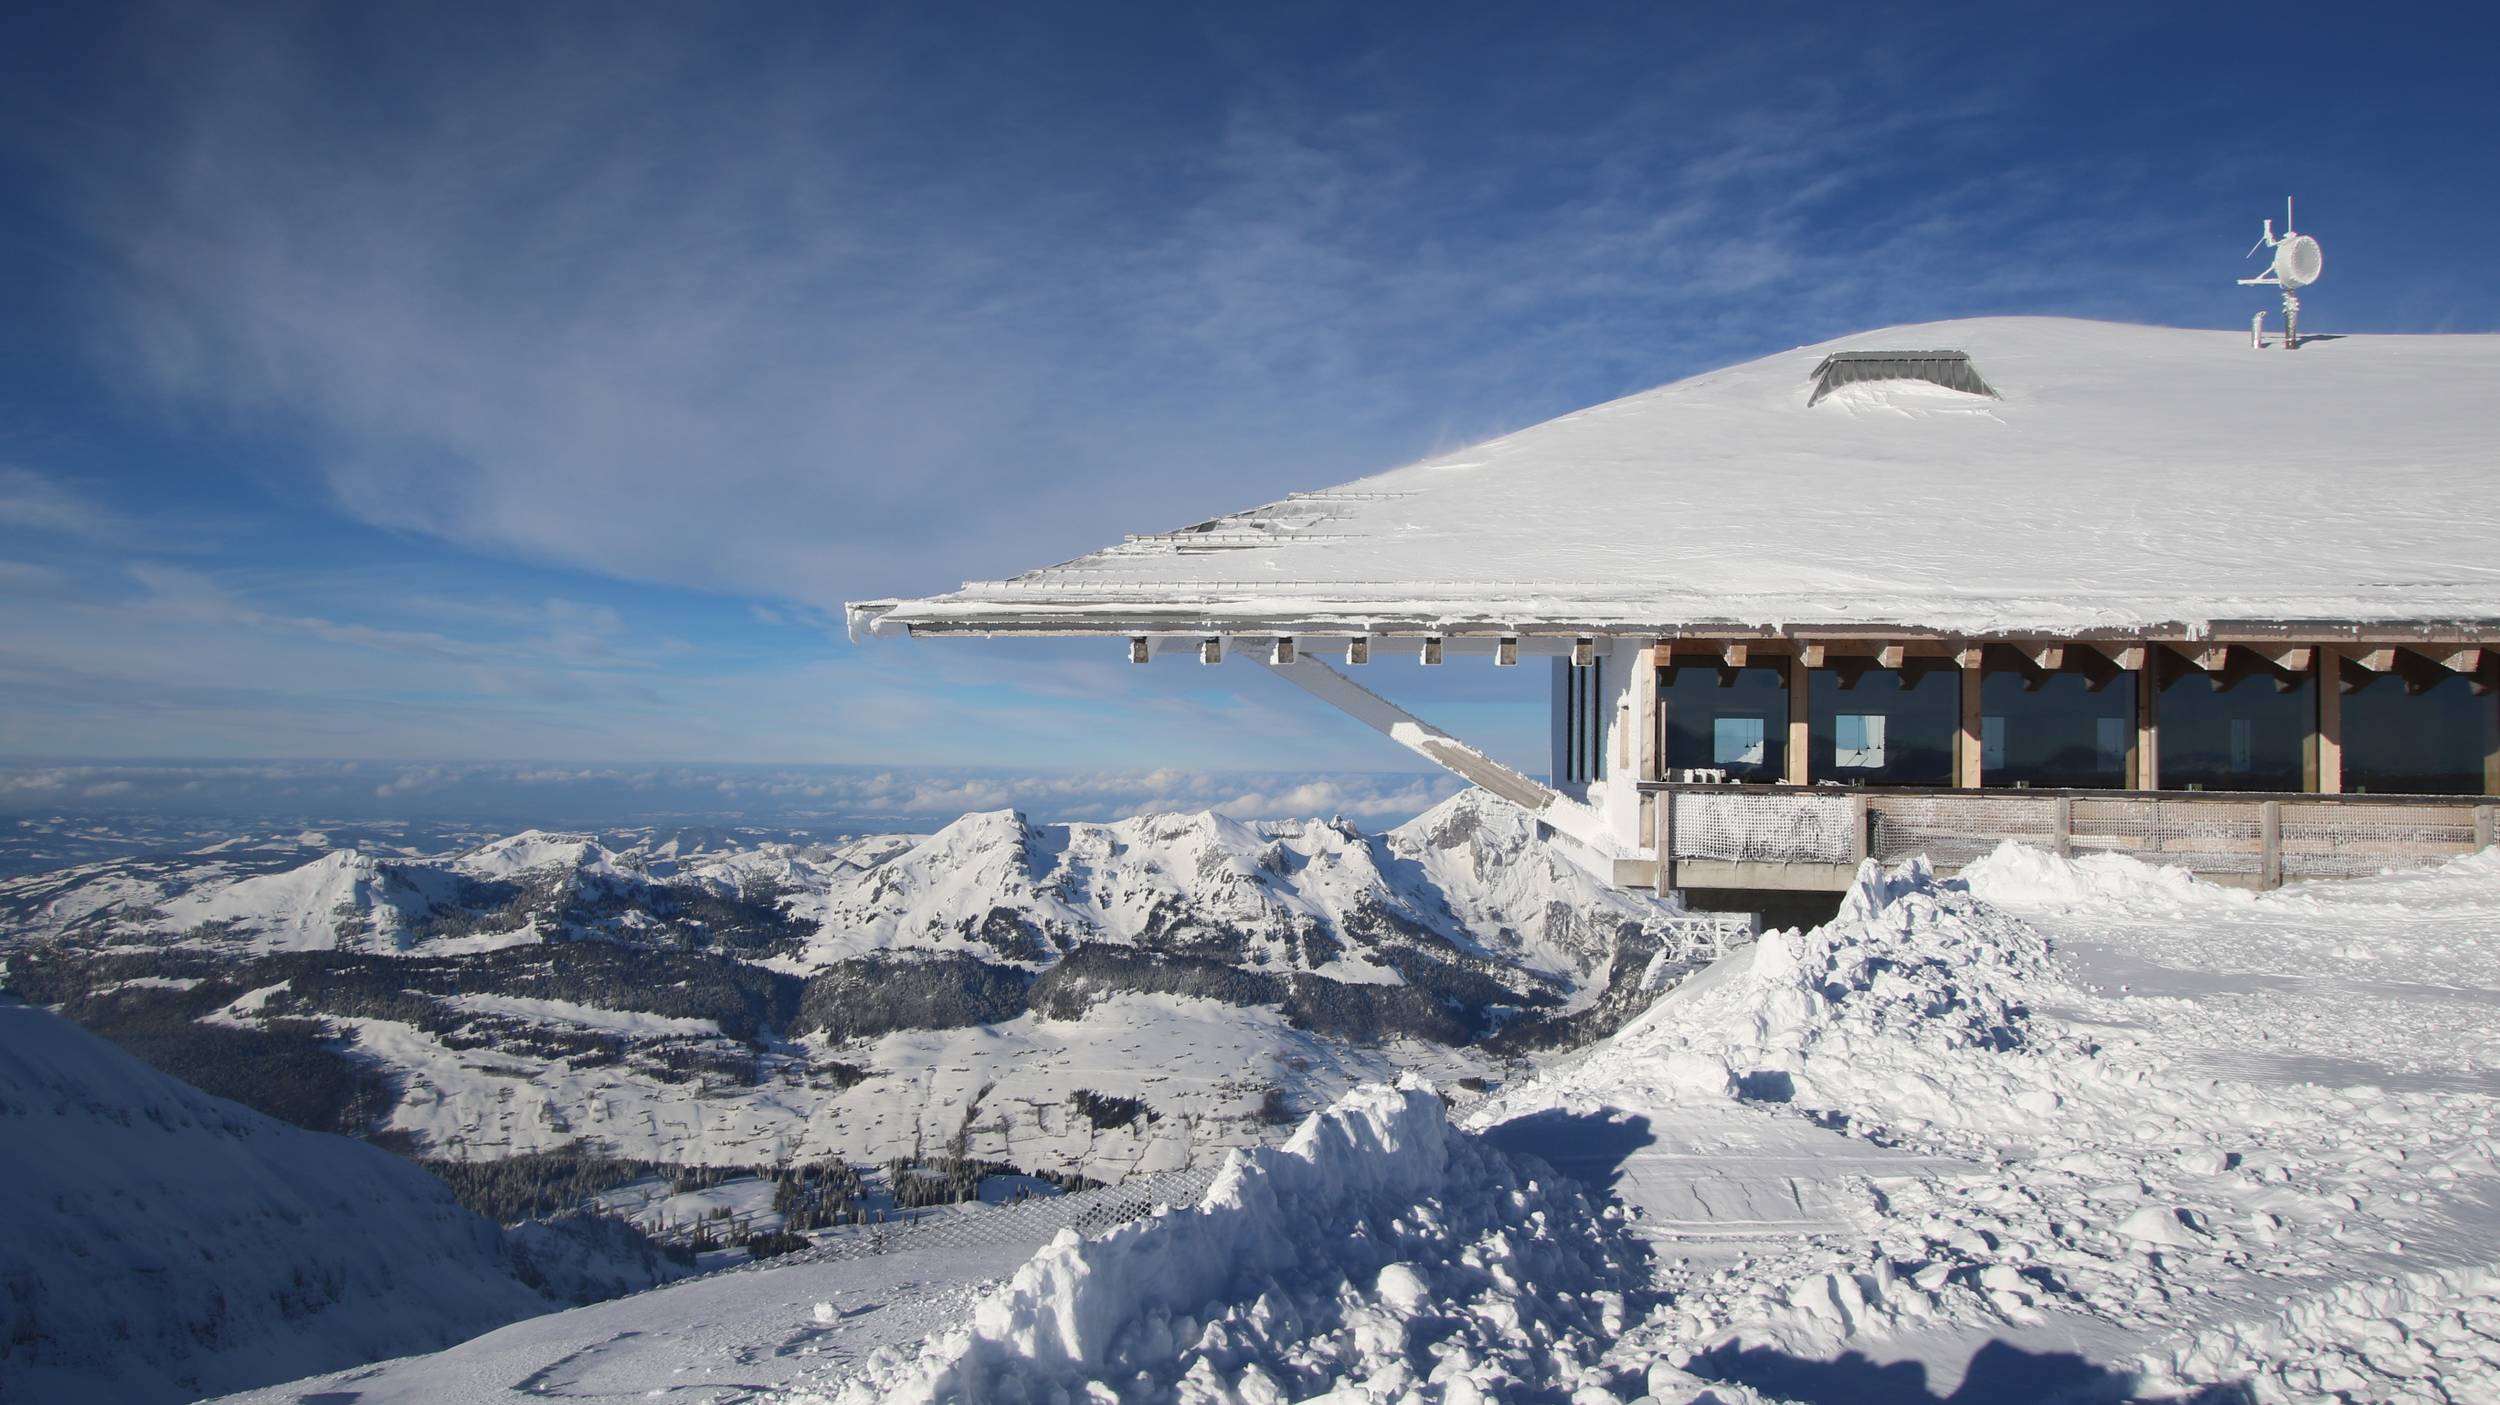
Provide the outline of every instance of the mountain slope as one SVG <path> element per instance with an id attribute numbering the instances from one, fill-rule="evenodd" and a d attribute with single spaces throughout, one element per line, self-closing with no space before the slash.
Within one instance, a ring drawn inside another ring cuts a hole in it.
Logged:
<path id="1" fill-rule="evenodd" d="M 170 1401 L 442 1346 L 554 1305 L 512 1276 L 496 1228 L 461 1208 L 441 1182 L 396 1157 L 349 1139 L 303 1132 L 184 1086 L 48 1012 L 0 1003 L 0 1184 L 8 1188 L 7 1232 L 0 1239 L 0 1395 L 24 1399 Z"/>

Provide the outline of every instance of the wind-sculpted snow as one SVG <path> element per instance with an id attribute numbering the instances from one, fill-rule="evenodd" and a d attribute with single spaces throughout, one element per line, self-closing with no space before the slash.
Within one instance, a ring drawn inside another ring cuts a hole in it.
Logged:
<path id="1" fill-rule="evenodd" d="M 1382 1401 L 1423 1390 L 1444 1401 L 1561 1399 L 1608 1380 L 1594 1363 L 1621 1327 L 1640 1252 L 1613 1213 L 1451 1126 L 1439 1098 L 1423 1088 L 1366 1085 L 1306 1122 L 1284 1147 L 1233 1152 L 1201 1206 L 1160 1215 L 1089 1241 L 1066 1232 L 978 1305 L 968 1323 L 907 1352 L 885 1351 L 846 1378 L 796 1391 L 790 1401 L 847 1405 L 968 1399 L 1011 1405 L 1066 1400 L 1218 1402 L 1299 1400 L 1340 1388 Z"/>

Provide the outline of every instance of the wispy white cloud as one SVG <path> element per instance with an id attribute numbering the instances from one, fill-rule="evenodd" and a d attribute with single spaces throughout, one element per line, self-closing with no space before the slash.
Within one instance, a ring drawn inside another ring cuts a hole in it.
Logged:
<path id="1" fill-rule="evenodd" d="M 118 268 L 104 355 L 164 396 L 282 417 L 313 435 L 327 492 L 351 514 L 473 546 L 630 577 L 809 601 L 942 586 L 1354 472 L 1686 370 L 1718 349 L 1766 350 L 1760 306 L 1785 300 L 1789 328 L 1914 299 L 2051 286 L 2011 235 L 2042 215 L 2012 173 L 1841 208 L 1985 117 L 1997 91 L 1966 74 L 1939 103 L 1928 70 L 1800 77 L 1798 45 L 1659 54 L 1655 84 L 1593 106 L 1562 59 L 1511 75 L 1474 116 L 1447 101 L 1359 100 L 1346 75 L 1243 78 L 1205 131 L 1121 133 L 1144 183 L 1086 145 L 1126 113 L 1057 97 L 1048 136 L 979 101 L 984 72 L 915 83 L 835 42 L 725 60 L 710 39 L 623 14 L 591 36 L 524 22 L 483 34 L 388 30 L 399 58 L 353 78 L 321 48 L 327 26 L 226 20 L 158 31 L 152 61 L 168 96 L 78 173 L 79 214 Z M 343 100 L 347 82 L 390 92 L 387 114 Z"/>

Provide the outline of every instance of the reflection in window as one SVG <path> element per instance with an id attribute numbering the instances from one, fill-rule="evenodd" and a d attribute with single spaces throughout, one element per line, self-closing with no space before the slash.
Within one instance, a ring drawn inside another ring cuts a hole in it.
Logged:
<path id="1" fill-rule="evenodd" d="M 1885 764 L 1885 731 L 1886 717 L 1882 714 L 1842 713 L 1835 718 L 1833 765 L 1841 769 L 1881 769 Z"/>
<path id="2" fill-rule="evenodd" d="M 2165 789 L 2296 791 L 2303 788 L 2308 741 L 2314 720 L 2315 690 L 2310 675 L 2283 673 L 2235 649 L 2229 667 L 2209 673 L 2172 657 L 2163 660 L 2158 713 L 2161 741 L 2158 783 Z"/>
<path id="3" fill-rule="evenodd" d="M 1786 662 L 1736 667 L 1673 665 L 1660 670 L 1660 693 L 1665 716 L 1664 765 L 1670 769 L 1723 768 L 1734 781 L 1775 782 L 1784 777 L 1787 706 Z"/>
<path id="4" fill-rule="evenodd" d="M 1984 785 L 2095 788 L 2124 787 L 2134 719 L 2134 673 L 2107 669 L 2096 676 L 2081 670 L 2048 672 L 2016 668 L 1989 672 L 1983 680 L 1982 759 Z"/>
<path id="5" fill-rule="evenodd" d="M 1760 716 L 1721 716 L 1713 719 L 1712 765 L 1724 767 L 1758 767 L 1763 764 L 1765 749 L 1765 721 Z"/>
<path id="6" fill-rule="evenodd" d="M 2476 794 L 2486 789 L 2486 757 L 2493 750 L 2500 717 L 2490 694 L 2475 694 L 2471 678 L 2446 672 L 2371 674 L 2347 662 L 2343 674 L 2348 691 L 2342 699 L 2344 789 L 2353 792 L 2441 794 Z"/>

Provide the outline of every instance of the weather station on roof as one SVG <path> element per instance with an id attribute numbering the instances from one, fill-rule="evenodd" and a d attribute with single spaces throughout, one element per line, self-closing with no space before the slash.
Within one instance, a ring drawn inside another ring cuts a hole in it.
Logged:
<path id="1" fill-rule="evenodd" d="M 853 636 L 1100 635 L 1137 661 L 1248 659 L 1471 782 L 1531 810 L 1588 865 L 1619 883 L 1671 889 L 1836 890 L 1863 860 L 1926 856 L 1948 873 L 2010 837 L 2070 854 L 2121 852 L 2252 887 L 2438 860 L 2491 843 L 2500 777 L 2500 585 L 2488 523 L 2488 388 L 2500 380 L 2500 335 L 2312 337 L 2298 360 L 2235 355 L 2234 334 L 2034 317 L 1892 327 L 1772 356 L 1626 397 L 1454 453 L 942 595 L 852 604 Z M 1550 669 L 1553 743 L 1547 776 L 1517 771 L 1354 681 L 1379 648 L 1435 664 Z M 2323 260 L 2288 214 L 2266 283 L 2286 290 L 2286 346 L 2297 336 L 2295 289 L 2315 282 Z"/>

